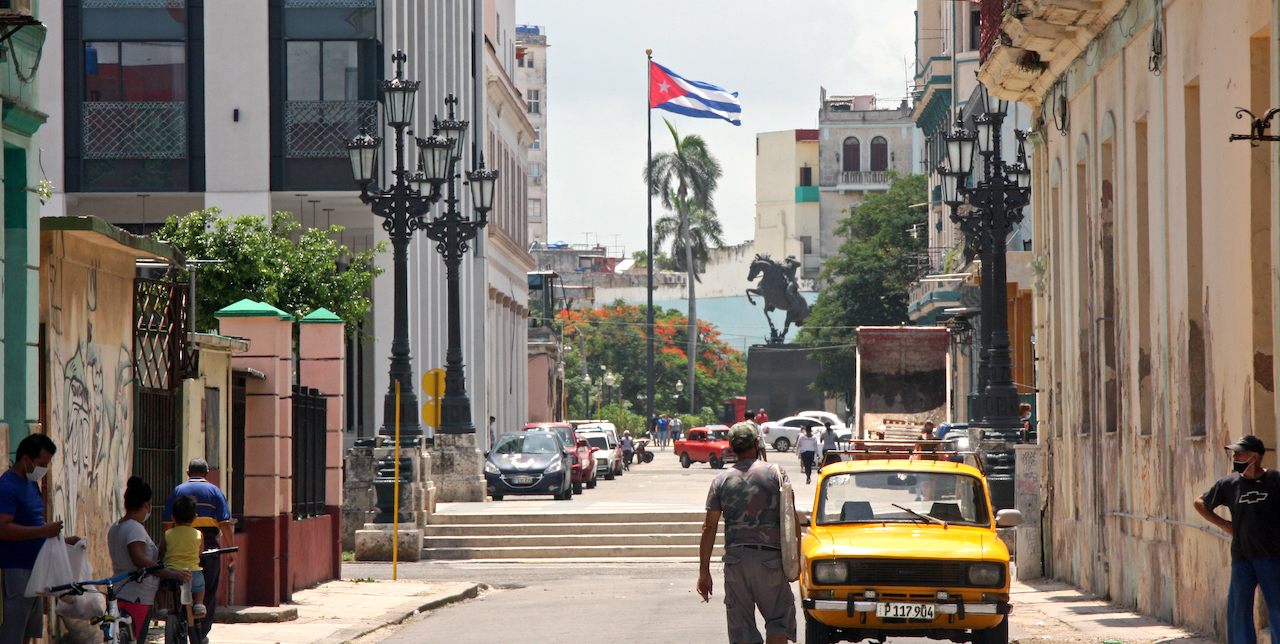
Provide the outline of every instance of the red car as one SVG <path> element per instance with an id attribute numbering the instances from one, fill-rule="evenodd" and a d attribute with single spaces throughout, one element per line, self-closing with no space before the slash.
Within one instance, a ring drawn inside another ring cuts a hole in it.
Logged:
<path id="1" fill-rule="evenodd" d="M 567 423 L 555 422 L 534 423 L 523 426 L 522 431 L 548 431 L 557 433 L 565 444 L 576 446 L 572 455 L 572 469 L 571 480 L 574 494 L 581 494 L 584 488 L 594 488 L 597 484 L 597 477 L 593 454 L 598 448 L 590 447 L 585 439 L 579 439 L 573 426 Z"/>
<path id="2" fill-rule="evenodd" d="M 693 462 L 708 462 L 713 469 L 723 468 L 726 463 L 736 462 L 737 458 L 730 448 L 728 438 L 729 427 L 722 425 L 711 425 L 704 427 L 697 427 L 688 431 L 686 439 L 674 441 L 674 451 L 684 468 L 689 468 Z"/>

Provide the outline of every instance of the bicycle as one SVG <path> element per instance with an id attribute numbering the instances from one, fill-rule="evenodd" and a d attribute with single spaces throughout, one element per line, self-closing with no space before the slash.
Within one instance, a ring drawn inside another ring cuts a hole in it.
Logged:
<path id="1" fill-rule="evenodd" d="M 165 644 L 203 644 L 201 636 L 191 637 L 193 631 L 199 634 L 199 629 L 195 626 L 196 621 L 191 613 L 191 606 L 182 601 L 183 583 L 174 579 L 163 579 L 161 583 L 161 588 L 169 593 L 169 607 L 164 617 L 165 622 L 164 639 Z M 207 550 L 200 552 L 201 556 L 224 554 L 239 551 L 237 546 Z M 213 614 L 207 614 L 202 619 L 213 619 Z"/>
<path id="2" fill-rule="evenodd" d="M 59 598 L 71 595 L 83 595 L 87 590 L 86 586 L 106 586 L 107 610 L 105 615 L 92 618 L 90 623 L 101 628 L 104 635 L 104 644 L 129 644 L 133 642 L 135 629 L 132 616 L 127 614 L 120 615 L 117 598 L 117 584 L 124 585 L 120 582 L 139 582 L 148 575 L 164 568 L 163 563 L 105 579 L 77 582 L 48 588 L 48 592 L 53 594 L 62 593 Z"/>

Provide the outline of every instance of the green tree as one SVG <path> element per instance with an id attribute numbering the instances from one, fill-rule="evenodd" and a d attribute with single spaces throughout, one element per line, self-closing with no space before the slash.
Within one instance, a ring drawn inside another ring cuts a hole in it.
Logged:
<path id="1" fill-rule="evenodd" d="M 673 138 L 675 150 L 654 156 L 644 171 L 644 177 L 648 184 L 651 196 L 660 196 L 663 207 L 677 213 L 681 224 L 684 249 L 684 267 L 694 267 L 694 248 L 690 228 L 690 208 L 697 207 L 708 213 L 714 213 L 713 196 L 722 173 L 720 164 L 710 152 L 705 140 L 697 134 L 681 137 L 674 126 L 664 118 Z M 687 279 L 689 308 L 687 338 L 688 344 L 687 355 L 697 355 L 698 334 L 695 329 L 697 321 L 695 283 L 697 279 Z M 688 397 L 692 410 L 697 398 L 697 389 L 695 385 L 694 364 L 689 364 L 688 369 L 689 388 Z M 690 278 L 695 277 L 697 273 L 690 271 Z"/>
<path id="2" fill-rule="evenodd" d="M 369 292 L 373 279 L 382 272 L 373 262 L 374 252 L 385 252 L 384 244 L 353 256 L 332 238 L 344 229 L 333 225 L 327 230 L 309 229 L 296 236 L 300 226 L 288 213 L 277 213 L 270 221 L 261 216 L 221 217 L 218 209 L 212 208 L 180 216 L 171 216 L 154 236 L 175 245 L 190 259 L 222 261 L 198 266 L 197 275 L 195 329 L 214 329 L 217 323 L 213 315 L 217 310 L 245 298 L 269 304 L 300 318 L 323 306 L 347 322 L 347 333 L 352 334 L 371 307 Z M 339 265 L 343 257 L 349 257 L 349 264 Z"/>
<path id="3" fill-rule="evenodd" d="M 920 276 L 916 258 L 925 248 L 926 240 L 913 238 L 911 228 L 927 221 L 926 211 L 918 205 L 927 200 L 927 175 L 895 177 L 888 192 L 871 194 L 837 225 L 837 234 L 845 238 L 838 255 L 827 260 L 821 277 L 827 286 L 822 290 L 798 338 L 799 342 L 808 346 L 841 347 L 814 352 L 811 356 L 822 364 L 820 374 L 812 386 L 828 397 L 844 396 L 853 385 L 856 372 L 855 327 L 867 325 L 896 325 L 908 322 L 907 307 L 909 286 Z"/>
<path id="4" fill-rule="evenodd" d="M 557 317 L 562 327 L 566 353 L 566 383 L 571 417 L 593 417 L 603 394 L 603 408 L 612 404 L 642 416 L 645 412 L 646 374 L 645 308 L 617 302 L 589 311 L 561 311 Z M 655 409 L 657 413 L 674 413 L 685 407 L 690 384 L 685 373 L 690 363 L 684 350 L 688 319 L 677 310 L 655 307 Z M 745 391 L 745 363 L 742 354 L 722 340 L 718 331 L 710 323 L 699 322 L 699 351 L 694 362 L 697 386 L 702 393 L 701 399 L 715 406 L 721 401 L 740 395 Z M 612 387 L 601 387 L 602 376 L 609 371 L 618 378 Z M 582 407 L 583 392 L 588 392 L 591 400 L 590 411 Z M 683 382 L 684 392 L 677 397 L 676 381 Z M 590 384 L 582 376 L 584 361 Z"/>
<path id="5" fill-rule="evenodd" d="M 692 272 L 688 271 L 686 259 L 690 254 L 686 252 L 685 236 L 682 230 L 682 223 L 679 216 L 664 216 L 655 223 L 655 243 L 660 246 L 670 240 L 671 244 L 672 270 L 689 273 L 699 282 L 698 273 L 703 272 L 703 268 L 709 259 L 711 249 L 721 248 L 724 244 L 722 227 L 715 212 L 690 203 L 686 208 L 688 223 L 688 237 L 693 248 L 692 257 L 695 264 L 700 269 Z M 675 197 L 673 201 L 679 204 L 679 197 Z"/>

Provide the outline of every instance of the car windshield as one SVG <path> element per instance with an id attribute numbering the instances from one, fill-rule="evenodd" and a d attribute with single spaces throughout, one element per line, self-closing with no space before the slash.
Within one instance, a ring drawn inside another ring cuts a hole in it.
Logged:
<path id="1" fill-rule="evenodd" d="M 559 451 L 556 439 L 553 435 L 543 432 L 534 432 L 530 433 L 508 434 L 500 437 L 493 451 L 498 454 L 552 454 Z"/>
<path id="2" fill-rule="evenodd" d="M 985 493 L 980 479 L 966 474 L 904 470 L 900 471 L 881 470 L 835 474 L 825 477 L 820 493 L 817 524 L 822 525 L 848 523 L 903 523 L 928 521 L 915 515 L 911 511 L 950 523 L 989 525 L 989 512 Z"/>
<path id="3" fill-rule="evenodd" d="M 599 435 L 595 436 L 589 436 L 585 438 L 590 446 L 605 450 L 609 449 L 608 441 L 605 436 Z"/>
<path id="4" fill-rule="evenodd" d="M 728 440 L 729 429 L 715 429 L 713 430 L 709 430 L 707 440 L 712 441 Z"/>

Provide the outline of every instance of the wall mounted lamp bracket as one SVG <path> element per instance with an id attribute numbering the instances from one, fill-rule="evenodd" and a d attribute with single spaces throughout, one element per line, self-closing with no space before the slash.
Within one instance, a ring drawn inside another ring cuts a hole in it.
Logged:
<path id="1" fill-rule="evenodd" d="M 1266 134 L 1271 125 L 1271 121 L 1280 113 L 1280 108 L 1273 108 L 1260 118 L 1256 117 L 1251 111 L 1243 108 L 1237 108 L 1236 119 L 1242 119 L 1246 113 L 1251 119 L 1251 131 L 1249 135 L 1233 134 L 1229 136 L 1229 141 L 1233 142 L 1241 140 L 1247 140 L 1251 142 L 1251 147 L 1257 147 L 1259 141 L 1280 142 L 1280 135 L 1270 135 Z"/>

